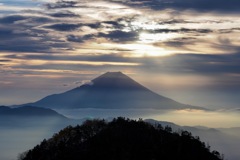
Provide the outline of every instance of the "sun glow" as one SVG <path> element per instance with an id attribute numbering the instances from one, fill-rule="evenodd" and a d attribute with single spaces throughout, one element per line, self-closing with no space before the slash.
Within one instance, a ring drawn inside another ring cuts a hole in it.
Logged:
<path id="1" fill-rule="evenodd" d="M 173 54 L 173 52 L 160 47 L 156 47 L 150 44 L 138 43 L 134 44 L 124 44 L 119 46 L 122 48 L 128 49 L 133 51 L 133 55 L 132 53 L 131 57 L 136 57 L 153 56 L 166 56 L 172 54 Z"/>
<path id="2" fill-rule="evenodd" d="M 145 32 L 139 34 L 139 40 L 144 43 L 152 43 L 161 41 L 165 41 L 171 39 L 179 37 L 179 34 L 175 33 L 159 33 L 155 34 L 149 33 L 143 33 Z"/>

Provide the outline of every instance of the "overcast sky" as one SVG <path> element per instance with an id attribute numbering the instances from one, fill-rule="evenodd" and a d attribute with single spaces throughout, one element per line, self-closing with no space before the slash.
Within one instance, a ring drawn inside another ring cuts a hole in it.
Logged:
<path id="1" fill-rule="evenodd" d="M 172 98 L 184 103 L 212 107 L 235 108 L 239 107 L 240 87 L 240 0 L 111 0 L 97 0 L 93 1 L 85 0 L 66 0 L 62 1 L 54 0 L 0 0 L 0 104 L 15 104 L 35 101 L 49 94 L 62 92 L 80 85 L 89 80 L 107 71 L 121 71 L 158 93 Z"/>

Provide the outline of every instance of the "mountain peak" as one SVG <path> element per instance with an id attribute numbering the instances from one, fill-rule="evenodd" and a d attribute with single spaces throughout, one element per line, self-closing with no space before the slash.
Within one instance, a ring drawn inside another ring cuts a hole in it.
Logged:
<path id="1" fill-rule="evenodd" d="M 120 72 L 107 72 L 103 74 L 96 78 L 96 79 L 103 78 L 130 78 L 124 74 L 123 73 L 119 71 Z"/>
<path id="2" fill-rule="evenodd" d="M 121 72 L 107 72 L 92 80 L 94 86 L 97 87 L 106 89 L 111 88 L 116 88 L 127 89 L 125 88 L 132 89 L 143 89 L 144 87 L 126 75 Z"/>
<path id="3" fill-rule="evenodd" d="M 120 71 L 116 72 L 107 72 L 102 75 L 103 76 L 120 76 L 125 75 Z"/>

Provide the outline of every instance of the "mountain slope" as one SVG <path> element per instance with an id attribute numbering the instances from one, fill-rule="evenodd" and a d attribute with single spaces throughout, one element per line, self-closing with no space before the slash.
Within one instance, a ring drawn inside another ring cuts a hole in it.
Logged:
<path id="1" fill-rule="evenodd" d="M 43 142 L 21 156 L 20 160 L 40 160 L 44 159 L 55 160 L 93 160 L 98 159 L 113 160 L 163 160 L 161 159 L 170 160 L 174 160 L 178 159 L 183 160 L 221 160 L 219 153 L 215 151 L 211 153 L 207 147 L 198 139 L 191 136 L 191 133 L 184 131 L 179 134 L 170 132 L 161 128 L 155 128 L 151 125 L 142 121 L 135 121 L 122 118 L 118 118 L 107 124 L 104 120 L 97 120 L 87 121 L 80 126 L 72 127 L 68 127 L 62 130 L 57 134 L 54 135 L 51 139 L 42 141 Z"/>
<path id="2" fill-rule="evenodd" d="M 186 108 L 203 109 L 201 108 L 182 104 L 170 99 L 157 94 L 146 88 L 129 77 L 120 72 L 108 72 L 92 80 L 90 84 L 85 84 L 81 86 L 66 92 L 60 94 L 56 94 L 48 96 L 36 102 L 31 104 L 31 105 L 57 109 L 62 108 L 106 108 L 110 109 L 119 108 L 143 108 L 166 109 L 181 109 Z"/>

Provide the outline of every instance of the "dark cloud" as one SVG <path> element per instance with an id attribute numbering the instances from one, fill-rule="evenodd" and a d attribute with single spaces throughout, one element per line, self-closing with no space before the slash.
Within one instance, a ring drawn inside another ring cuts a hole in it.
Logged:
<path id="1" fill-rule="evenodd" d="M 11 62 L 11 60 L 7 59 L 0 59 L 0 62 Z"/>
<path id="2" fill-rule="evenodd" d="M 163 29 L 149 30 L 144 32 L 155 33 L 195 33 L 204 34 L 213 32 L 213 30 L 209 29 L 193 29 L 185 28 L 182 28 L 178 29 Z"/>
<path id="3" fill-rule="evenodd" d="M 84 24 L 84 25 L 89 27 L 92 28 L 96 29 L 101 27 L 101 23 L 91 23 L 87 24 Z"/>
<path id="4" fill-rule="evenodd" d="M 166 0 L 160 0 L 162 1 L 156 0 L 147 1 L 137 0 L 130 0 L 126 1 L 122 1 L 121 3 L 124 3 L 132 6 L 133 7 L 139 7 L 143 8 L 144 7 L 148 7 L 155 10 L 158 10 L 171 8 L 179 10 L 191 10 L 189 9 L 200 11 L 210 11 L 229 12 L 239 12 L 240 1 L 238 0 L 230 0 L 232 1 L 224 0 L 210 0 L 212 1 L 206 0 L 170 0 L 172 1 Z"/>
<path id="5" fill-rule="evenodd" d="M 84 24 L 78 23 L 74 24 L 76 23 L 61 23 L 59 24 L 54 24 L 46 26 L 45 27 L 45 28 L 49 28 L 57 31 L 73 31 L 83 26 L 87 26 L 91 28 L 96 29 L 101 27 L 101 23 L 88 23 Z"/>
<path id="6" fill-rule="evenodd" d="M 194 29 L 182 28 L 178 30 L 178 32 L 189 33 L 195 33 L 193 32 L 200 33 L 209 33 L 214 32 L 212 30 L 208 29 Z"/>
<path id="7" fill-rule="evenodd" d="M 46 52 L 51 53 L 52 49 L 61 48 L 71 48 L 69 43 L 56 38 L 60 34 L 56 34 L 55 38 L 54 34 L 50 35 L 48 30 L 44 29 L 44 25 L 46 28 L 50 28 L 56 31 L 71 31 L 75 30 L 83 24 L 66 24 L 64 23 L 56 24 L 59 20 L 53 18 L 45 17 L 50 13 L 44 13 L 39 11 L 33 13 L 30 17 L 29 14 L 22 14 L 16 15 L 4 16 L 0 18 L 0 51 L 26 52 Z M 63 12 L 62 16 L 68 14 L 70 17 L 71 12 Z"/>
<path id="8" fill-rule="evenodd" d="M 70 8 L 77 7 L 75 6 L 79 3 L 75 1 L 68 1 L 60 0 L 62 1 L 58 1 L 55 3 L 49 3 L 45 4 L 45 6 L 47 9 L 51 9 L 66 8 Z"/>
<path id="9" fill-rule="evenodd" d="M 103 21 L 102 24 L 112 25 L 111 26 L 112 28 L 119 29 L 119 30 L 124 28 L 126 26 L 120 23 L 122 19 L 118 19 L 115 21 Z"/>
<path id="10" fill-rule="evenodd" d="M 13 31 L 9 29 L 3 28 L 5 29 L 0 29 L 0 38 L 3 42 L 4 38 L 12 37 L 13 35 Z M 6 39 L 5 38 L 5 40 L 6 40 Z"/>
<path id="11" fill-rule="evenodd" d="M 59 24 L 56 24 L 45 26 L 45 28 L 49 28 L 57 31 L 72 31 L 77 29 L 82 26 L 80 25 L 82 24 L 72 24 L 63 23 Z"/>
<path id="12" fill-rule="evenodd" d="M 0 46 L 1 44 L 4 45 L 14 45 L 10 43 L 15 43 L 13 42 L 17 41 L 17 43 L 23 43 L 24 40 L 29 39 L 33 36 L 36 37 L 38 36 L 36 35 L 35 35 L 30 32 L 25 32 L 21 30 L 17 30 L 16 28 L 11 28 L 10 26 L 8 30 L 7 27 L 5 28 L 0 28 Z M 0 50 L 2 48 L 1 46 Z"/>
<path id="13" fill-rule="evenodd" d="M 218 32 L 221 33 L 225 34 L 226 33 L 239 32 L 240 30 L 240 28 L 230 28 L 228 29 L 219 29 Z"/>
<path id="14" fill-rule="evenodd" d="M 43 24 L 53 22 L 54 22 L 56 21 L 50 18 L 44 17 L 36 16 L 34 17 L 30 17 L 28 18 L 28 22 L 24 22 L 26 23 L 30 23 L 28 24 L 34 23 L 38 23 Z"/>
<path id="15" fill-rule="evenodd" d="M 9 24 L 22 20 L 26 19 L 28 18 L 20 15 L 10 15 L 12 16 L 8 16 L 0 18 L 0 24 Z"/>
<path id="16" fill-rule="evenodd" d="M 173 3 L 169 3 L 165 5 L 168 7 L 168 6 L 172 7 L 171 6 L 175 8 L 184 9 L 194 9 L 202 11 L 225 11 L 232 12 L 236 11 L 239 12 L 240 1 L 238 0 L 233 0 L 229 1 L 225 0 L 211 0 L 213 1 L 205 0 L 184 0 L 186 1 L 178 0 L 173 0 Z M 167 0 L 164 1 L 167 2 Z"/>
<path id="17" fill-rule="evenodd" d="M 91 34 L 82 36 L 70 35 L 67 36 L 67 40 L 71 42 L 75 42 L 82 43 L 90 39 L 99 38 L 105 38 L 114 42 L 119 42 L 123 43 L 125 42 L 134 41 L 138 40 L 138 32 L 133 32 L 135 31 L 129 32 L 125 32 L 120 30 L 116 30 L 108 33 L 98 33 L 97 35 Z"/>
<path id="18" fill-rule="evenodd" d="M 185 23 L 183 24 L 190 23 L 195 23 L 197 22 L 182 20 L 184 19 L 169 19 L 171 20 L 166 20 L 160 21 L 159 25 L 160 23 L 161 25 L 168 24 L 174 24 Z"/>
<path id="19" fill-rule="evenodd" d="M 129 32 L 127 32 L 119 30 L 114 30 L 116 31 L 109 32 L 108 34 L 104 33 L 100 33 L 99 32 L 98 37 L 103 37 L 115 42 L 125 42 L 134 41 L 138 40 L 139 37 L 138 32 L 133 31 Z"/>
<path id="20" fill-rule="evenodd" d="M 80 18 L 81 16 L 77 14 L 67 10 L 56 11 L 52 12 L 47 12 L 43 10 L 44 11 L 38 10 L 37 11 L 35 10 L 27 9 L 22 11 L 23 13 L 27 13 L 28 15 L 33 14 L 31 15 L 35 15 L 35 17 L 32 16 L 33 20 L 40 19 L 39 22 L 44 22 L 59 21 L 58 19 L 54 19 L 57 18 L 78 18 L 78 17 Z M 50 16 L 50 18 L 49 18 L 45 16 Z M 46 21 L 47 20 L 49 21 Z"/>
<path id="21" fill-rule="evenodd" d="M 120 25 L 118 21 L 105 21 L 101 23 L 103 23 L 110 24 L 114 26 L 119 26 Z"/>
<path id="22" fill-rule="evenodd" d="M 38 23 L 42 24 L 52 22 L 54 22 L 54 20 L 50 18 L 38 16 L 34 16 L 18 15 L 12 15 L 10 16 L 1 17 L 0 20 L 0 26 L 1 24 L 6 25 L 15 25 L 19 27 L 23 27 L 23 26 L 25 27 L 32 24 L 32 23 L 37 24 L 35 23 L 40 24 Z M 15 23 L 18 22 L 17 24 Z"/>
<path id="23" fill-rule="evenodd" d="M 84 42 L 87 40 L 91 39 L 95 36 L 93 35 L 88 35 L 82 36 L 68 35 L 67 38 L 68 41 L 73 42 L 83 43 Z"/>
<path id="24" fill-rule="evenodd" d="M 74 13 L 69 11 L 61 11 L 63 12 L 58 12 L 49 14 L 49 16 L 50 16 L 58 18 L 73 17 L 80 17 L 80 15 Z"/>
<path id="25" fill-rule="evenodd" d="M 24 30 L 25 26 L 20 25 L 22 24 L 18 24 L 13 26 L 0 27 L 0 51 L 4 51 L 23 52 L 46 52 L 50 53 L 52 48 L 67 47 L 67 44 L 64 44 L 62 41 L 54 39 L 53 38 L 48 36 L 45 31 L 29 28 L 28 30 Z"/>

